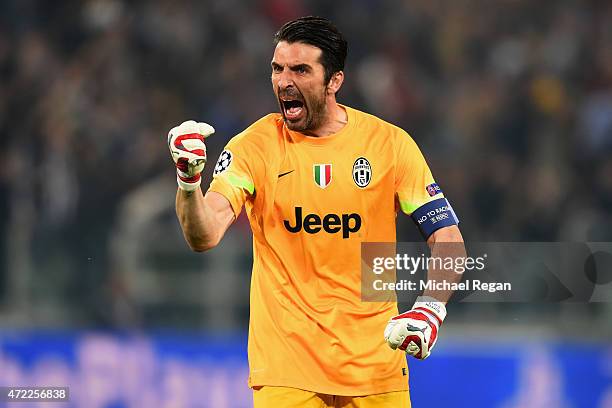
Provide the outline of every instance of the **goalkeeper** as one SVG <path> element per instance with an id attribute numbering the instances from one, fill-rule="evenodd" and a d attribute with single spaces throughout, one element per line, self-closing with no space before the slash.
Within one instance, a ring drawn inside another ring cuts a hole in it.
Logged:
<path id="1" fill-rule="evenodd" d="M 205 138 L 215 132 L 209 124 L 187 121 L 169 131 L 168 142 L 177 170 L 176 210 L 186 241 L 194 251 L 206 251 L 217 246 L 244 206 L 253 232 L 253 261 L 248 353 L 250 370 L 249 385 L 253 390 L 255 407 L 410 407 L 407 364 L 404 351 L 420 360 L 429 357 L 446 314 L 445 305 L 451 292 L 425 292 L 410 311 L 398 315 L 396 302 L 361 302 L 360 242 L 395 242 L 398 209 L 412 217 L 432 249 L 432 256 L 448 256 L 437 242 L 462 242 L 457 217 L 433 178 L 424 158 L 407 132 L 380 119 L 337 102 L 336 95 L 343 83 L 347 44 L 340 32 L 326 19 L 307 16 L 287 23 L 277 32 L 271 66 L 271 83 L 281 112 L 267 115 L 230 140 L 215 166 L 213 180 L 204 195 L 201 189 L 201 173 L 206 161 Z M 429 270 L 429 279 L 458 281 L 457 274 Z"/>

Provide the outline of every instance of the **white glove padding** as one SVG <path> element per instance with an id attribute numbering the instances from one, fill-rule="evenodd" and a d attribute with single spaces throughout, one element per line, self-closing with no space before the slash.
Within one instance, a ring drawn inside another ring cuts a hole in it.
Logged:
<path id="1" fill-rule="evenodd" d="M 206 162 L 206 148 L 204 140 L 215 132 L 214 128 L 210 125 L 206 123 L 191 120 L 183 122 L 181 125 L 172 128 L 168 134 L 168 145 L 177 169 L 177 181 L 180 188 L 186 191 L 192 191 L 198 188 L 201 182 L 201 173 Z"/>
<path id="2" fill-rule="evenodd" d="M 402 350 L 418 359 L 424 359 L 428 357 L 436 342 L 441 324 L 446 316 L 446 309 L 443 303 L 436 300 L 430 297 L 419 297 L 411 310 L 392 318 L 385 329 L 384 336 L 387 343 L 393 350 L 398 349 Z"/>

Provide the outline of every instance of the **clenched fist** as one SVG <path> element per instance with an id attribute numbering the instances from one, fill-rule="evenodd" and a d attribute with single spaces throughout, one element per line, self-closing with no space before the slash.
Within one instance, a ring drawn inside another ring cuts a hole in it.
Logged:
<path id="1" fill-rule="evenodd" d="M 177 182 L 180 189 L 187 191 L 193 191 L 200 187 L 201 180 L 201 173 L 206 162 L 206 148 L 204 140 L 215 132 L 214 128 L 210 125 L 206 123 L 189 120 L 171 129 L 168 135 L 168 145 L 177 170 Z"/>

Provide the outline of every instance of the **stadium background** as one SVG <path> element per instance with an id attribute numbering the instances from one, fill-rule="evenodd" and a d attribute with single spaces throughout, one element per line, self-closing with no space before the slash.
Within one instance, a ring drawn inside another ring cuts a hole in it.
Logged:
<path id="1" fill-rule="evenodd" d="M 71 384 L 73 406 L 96 407 L 185 406 L 248 407 L 245 354 L 251 251 L 248 224 L 242 215 L 218 248 L 204 255 L 187 252 L 174 213 L 175 179 L 165 140 L 168 129 L 189 117 L 212 123 L 218 131 L 207 145 L 213 162 L 228 139 L 260 116 L 277 109 L 269 82 L 272 35 L 284 21 L 312 13 L 333 19 L 350 42 L 345 81 L 339 100 L 404 127 L 422 148 L 438 181 L 458 212 L 466 241 L 612 241 L 612 2 L 592 0 L 366 1 L 259 0 L 60 1 L 3 0 L 0 9 L 0 385 Z M 600 304 L 453 304 L 435 353 L 427 362 L 410 362 L 413 406 L 530 407 L 612 407 L 612 306 Z M 399 217 L 400 240 L 418 240 L 415 227 L 407 217 Z M 207 181 L 213 166 L 206 166 Z"/>

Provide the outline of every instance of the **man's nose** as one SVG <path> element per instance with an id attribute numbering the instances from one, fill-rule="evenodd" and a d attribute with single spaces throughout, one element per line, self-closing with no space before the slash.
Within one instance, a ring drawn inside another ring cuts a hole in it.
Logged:
<path id="1" fill-rule="evenodd" d="M 278 83 L 278 87 L 281 89 L 285 89 L 291 87 L 295 86 L 294 85 L 293 79 L 291 73 L 286 70 L 284 70 L 281 74 L 280 72 Z"/>

